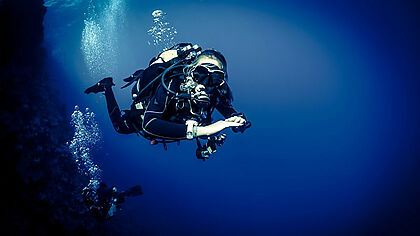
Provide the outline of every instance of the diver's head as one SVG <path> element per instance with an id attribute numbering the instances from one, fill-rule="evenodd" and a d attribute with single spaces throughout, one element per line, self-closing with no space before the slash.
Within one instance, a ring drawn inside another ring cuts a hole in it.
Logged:
<path id="1" fill-rule="evenodd" d="M 223 55 L 215 50 L 204 50 L 194 61 L 192 64 L 187 67 L 187 74 L 195 79 L 197 83 L 204 85 L 209 92 L 215 88 L 219 87 L 225 83 L 227 78 L 227 68 L 226 61 Z"/>
<path id="2" fill-rule="evenodd" d="M 207 49 L 207 50 L 202 51 L 200 55 L 196 58 L 195 62 L 198 64 L 203 64 L 207 63 L 215 65 L 225 72 L 226 74 L 226 69 L 227 65 L 225 57 L 219 52 L 215 50 L 211 49 Z"/>

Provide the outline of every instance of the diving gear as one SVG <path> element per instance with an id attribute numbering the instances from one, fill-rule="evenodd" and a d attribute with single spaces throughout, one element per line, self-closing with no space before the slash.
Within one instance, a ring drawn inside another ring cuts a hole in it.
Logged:
<path id="1" fill-rule="evenodd" d="M 219 87 L 225 82 L 225 72 L 215 65 L 206 63 L 205 64 L 201 64 L 196 67 L 193 71 L 193 75 L 196 79 L 199 84 L 202 84 L 210 90 L 214 88 Z"/>
<path id="2" fill-rule="evenodd" d="M 193 45 L 189 43 L 184 46 L 181 46 L 177 48 L 177 51 L 178 57 L 183 58 L 189 60 L 194 59 L 199 55 L 200 55 L 202 48 L 196 44 L 194 45 Z"/>
<path id="3" fill-rule="evenodd" d="M 244 114 L 242 113 L 235 113 L 237 114 L 233 114 L 233 116 L 229 118 L 228 119 L 228 120 L 235 121 L 239 121 L 243 124 L 242 126 L 234 127 L 233 126 L 232 131 L 236 133 L 240 132 L 243 133 L 244 131 L 252 126 L 251 122 L 246 120 L 246 118 Z M 243 122 L 244 121 L 246 122 Z"/>
<path id="4" fill-rule="evenodd" d="M 192 139 L 195 137 L 196 137 L 196 127 L 198 124 L 198 122 L 194 120 L 187 120 L 185 124 L 187 125 L 187 127 L 186 138 L 191 140 Z"/>
<path id="5" fill-rule="evenodd" d="M 160 76 L 161 78 L 161 83 L 165 90 L 170 93 L 182 98 L 189 99 L 191 98 L 191 94 L 189 93 L 178 93 L 173 91 L 166 85 L 165 81 L 165 77 L 167 73 L 173 69 L 178 68 L 185 67 L 182 65 L 178 65 L 185 61 L 186 60 L 182 60 L 172 65 L 163 72 L 162 73 Z M 155 78 L 159 78 L 159 76 Z"/>
<path id="6" fill-rule="evenodd" d="M 201 52 L 202 48 L 197 45 L 198 44 L 193 45 L 190 43 L 180 43 L 161 53 L 150 61 L 149 66 L 158 63 L 164 63 L 171 62 L 172 60 L 172 64 L 176 62 L 177 61 L 176 59 L 182 60 L 184 59 L 188 60 L 192 60 L 196 58 Z"/>
<path id="7" fill-rule="evenodd" d="M 194 72 L 196 72 L 200 74 L 204 74 L 208 75 L 214 73 L 220 73 L 224 75 L 224 71 L 219 68 L 218 66 L 211 63 L 202 63 L 204 64 L 200 64 L 196 67 L 195 68 Z"/>
<path id="8" fill-rule="evenodd" d="M 177 57 L 178 57 L 178 55 L 177 50 L 167 50 L 165 51 L 160 54 L 159 53 L 158 60 L 161 59 L 163 63 L 168 62 L 173 59 Z M 153 63 L 153 64 L 158 62 L 156 61 L 154 62 Z"/>
<path id="9" fill-rule="evenodd" d="M 95 94 L 100 92 L 104 92 L 107 86 L 108 87 L 115 86 L 115 85 L 112 80 L 112 77 L 108 77 L 99 81 L 99 82 L 85 90 L 84 93 L 88 94 L 91 93 L 95 93 Z"/>
<path id="10" fill-rule="evenodd" d="M 229 77 L 228 76 L 227 71 L 227 65 L 225 57 L 219 52 L 215 50 L 211 49 L 208 49 L 201 51 L 201 53 L 198 59 L 198 60 L 202 60 L 202 58 L 209 58 L 203 61 L 204 62 L 211 62 L 209 63 L 214 64 L 211 60 L 208 60 L 214 58 L 221 63 L 221 68 L 225 74 L 225 78 Z M 217 64 L 219 64 L 218 62 Z"/>
<path id="11" fill-rule="evenodd" d="M 196 58 L 200 53 L 202 49 L 197 45 L 193 45 L 190 43 L 180 43 L 163 52 L 157 57 L 154 58 L 150 61 L 149 66 L 152 66 L 156 69 L 163 69 L 164 71 L 154 78 L 148 81 L 144 81 L 143 77 L 145 77 L 142 70 L 138 71 L 131 76 L 124 80 L 129 83 L 122 87 L 128 87 L 133 81 L 137 81 L 137 86 L 133 87 L 132 96 L 134 101 L 146 100 L 150 96 L 152 92 L 150 92 L 151 88 L 156 88 L 158 79 L 161 78 L 161 82 L 166 90 L 173 94 L 177 94 L 169 89 L 164 82 L 166 78 L 167 79 L 175 78 L 179 77 L 183 75 L 183 73 L 179 73 L 173 74 L 167 78 L 165 77 L 168 72 L 176 69 L 184 67 L 187 63 Z M 187 94 L 180 94 L 180 96 L 188 99 L 191 97 Z M 156 61 L 161 59 L 160 64 Z M 142 84 L 142 87 L 139 86 Z"/>
<path id="12" fill-rule="evenodd" d="M 100 220 L 105 220 L 111 218 L 117 210 L 121 208 L 121 204 L 124 202 L 126 197 L 130 197 L 139 196 L 143 194 L 140 186 L 138 185 L 130 188 L 122 192 L 118 192 L 116 186 L 108 187 L 105 183 L 101 182 L 98 187 L 84 187 L 82 194 L 82 198 L 88 209 L 93 215 L 95 217 Z"/>
<path id="13" fill-rule="evenodd" d="M 194 81 L 192 77 L 186 77 L 185 81 L 180 85 L 180 90 L 183 92 L 187 93 L 191 93 L 196 89 L 197 85 L 198 85 L 196 81 Z"/>
<path id="14" fill-rule="evenodd" d="M 202 145 L 200 141 L 197 138 L 197 144 L 196 155 L 198 159 L 202 159 L 204 161 L 207 159 L 209 159 L 210 155 L 216 152 L 216 144 L 217 146 L 221 146 L 223 145 L 226 138 L 226 134 L 219 134 L 221 135 L 210 137 L 209 136 L 207 143 L 204 145 Z"/>
<path id="15" fill-rule="evenodd" d="M 207 108 L 210 104 L 210 97 L 208 93 L 206 93 L 206 89 L 203 85 L 199 84 L 194 88 L 195 92 L 192 95 L 192 99 L 193 103 L 197 105 L 200 108 Z"/>
<path id="16" fill-rule="evenodd" d="M 123 87 L 132 86 L 132 94 L 133 102 L 130 110 L 120 111 L 110 88 L 104 87 L 108 110 L 113 125 L 118 133 L 135 133 L 149 140 L 153 144 L 162 144 L 166 150 L 168 143 L 189 139 L 197 137 L 208 141 L 200 151 L 200 156 L 209 156 L 217 150 L 215 148 L 225 140 L 217 135 L 224 129 L 229 128 L 242 127 L 245 120 L 238 118 L 232 118 L 213 123 L 212 113 L 217 109 L 223 117 L 228 118 L 237 112 L 232 105 L 232 93 L 226 81 L 226 63 L 220 53 L 209 50 L 202 54 L 200 48 L 191 44 L 180 44 L 168 52 L 162 52 L 160 60 L 156 57 L 151 62 L 149 67 L 143 70 L 139 70 L 123 81 L 128 82 Z M 187 125 L 186 120 L 197 121 L 195 125 Z"/>

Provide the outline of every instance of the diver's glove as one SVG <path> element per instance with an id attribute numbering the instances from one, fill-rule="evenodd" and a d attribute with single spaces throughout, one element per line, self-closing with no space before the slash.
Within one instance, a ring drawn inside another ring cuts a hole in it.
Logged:
<path id="1" fill-rule="evenodd" d="M 232 126 L 232 131 L 236 133 L 240 132 L 243 133 L 246 129 L 250 128 L 252 124 L 251 123 L 250 121 L 247 121 L 245 115 L 242 113 L 234 113 L 233 116 L 225 120 L 235 122 L 242 124 L 241 126 L 233 127 Z"/>

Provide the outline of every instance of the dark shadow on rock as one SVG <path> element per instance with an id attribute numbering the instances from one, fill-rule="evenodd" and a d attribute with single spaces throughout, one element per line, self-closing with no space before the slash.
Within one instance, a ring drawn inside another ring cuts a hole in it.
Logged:
<path id="1" fill-rule="evenodd" d="M 0 47 L 0 120 L 0 141 L 2 148 L 0 173 L 0 184 L 2 191 L 0 198 L 0 216 L 3 222 L 0 231 L 0 235 L 109 235 L 117 232 L 116 228 L 109 227 L 105 224 L 96 220 L 88 211 L 82 199 L 82 190 L 89 180 L 78 172 L 72 157 L 68 150 L 66 143 L 72 135 L 72 129 L 64 108 L 50 88 L 49 80 L 45 71 L 45 50 L 42 46 L 43 38 L 43 20 L 46 10 L 42 0 L 2 0 L 0 4 L 0 33 L 2 40 Z"/>

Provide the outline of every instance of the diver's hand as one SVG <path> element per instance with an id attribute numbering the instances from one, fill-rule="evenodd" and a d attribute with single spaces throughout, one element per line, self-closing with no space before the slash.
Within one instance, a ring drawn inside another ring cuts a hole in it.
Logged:
<path id="1" fill-rule="evenodd" d="M 219 121 L 207 126 L 200 126 L 196 127 L 196 135 L 197 137 L 204 136 L 210 136 L 220 132 L 221 131 L 227 128 L 231 127 L 235 127 L 243 125 L 243 124 L 236 122 L 229 121 L 228 119 L 220 121 Z"/>
<path id="2" fill-rule="evenodd" d="M 243 118 L 239 116 L 235 116 L 231 117 L 225 120 L 225 121 L 234 122 L 244 125 L 243 124 L 247 123 L 245 122 L 247 121 Z"/>
<path id="3" fill-rule="evenodd" d="M 233 126 L 232 131 L 236 133 L 240 132 L 242 133 L 247 129 L 251 127 L 251 122 L 246 119 L 245 115 L 241 113 L 236 113 L 238 114 L 233 114 L 235 115 L 227 119 L 228 120 L 235 122 L 241 123 L 242 125 L 243 126 L 234 127 Z"/>

